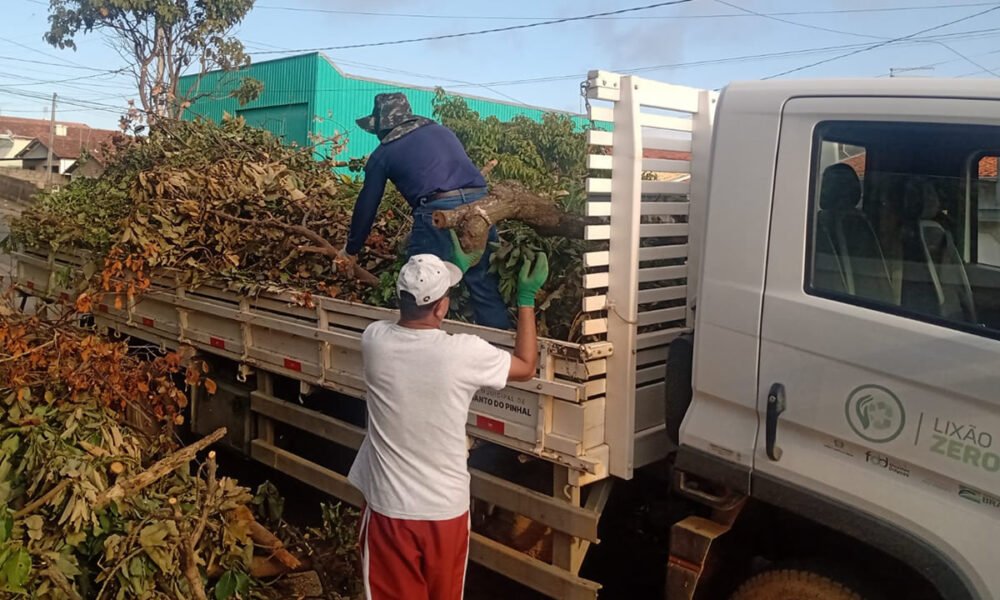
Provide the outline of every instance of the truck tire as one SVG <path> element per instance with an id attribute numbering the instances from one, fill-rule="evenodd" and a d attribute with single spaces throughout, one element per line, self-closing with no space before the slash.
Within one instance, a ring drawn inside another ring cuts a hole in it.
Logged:
<path id="1" fill-rule="evenodd" d="M 679 428 L 692 399 L 693 349 L 693 336 L 689 334 L 684 334 L 673 340 L 670 344 L 666 361 L 665 396 L 665 419 L 666 431 L 669 439 L 675 446 L 679 444 Z"/>
<path id="2" fill-rule="evenodd" d="M 743 583 L 730 598 L 730 600 L 863 600 L 862 596 L 845 585 L 832 579 L 814 572 L 796 569 L 782 569 L 768 571 L 755 576 Z"/>

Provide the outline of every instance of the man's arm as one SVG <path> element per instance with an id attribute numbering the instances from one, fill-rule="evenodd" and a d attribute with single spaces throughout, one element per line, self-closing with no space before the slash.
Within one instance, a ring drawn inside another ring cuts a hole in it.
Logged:
<path id="1" fill-rule="evenodd" d="M 526 381 L 532 379 L 536 373 L 538 353 L 535 310 L 533 306 L 520 306 L 518 312 L 517 327 L 514 352 L 511 358 L 510 368 L 508 376 L 508 381 Z"/>
<path id="2" fill-rule="evenodd" d="M 536 375 L 538 348 L 535 309 L 535 297 L 538 291 L 544 284 L 548 276 L 548 262 L 545 253 L 538 253 L 533 267 L 528 260 L 522 266 L 519 276 L 518 301 L 519 305 L 515 345 L 508 376 L 508 381 L 527 381 Z"/>
<path id="3" fill-rule="evenodd" d="M 373 225 L 386 186 L 387 176 L 384 167 L 370 158 L 365 170 L 365 181 L 357 199 L 352 217 L 347 243 L 343 251 L 346 254 L 353 257 L 363 248 Z"/>

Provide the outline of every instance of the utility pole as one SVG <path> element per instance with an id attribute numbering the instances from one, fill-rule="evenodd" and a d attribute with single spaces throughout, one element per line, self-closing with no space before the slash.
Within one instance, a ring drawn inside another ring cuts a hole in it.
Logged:
<path id="1" fill-rule="evenodd" d="M 47 176 L 46 181 L 48 187 L 51 187 L 52 181 L 53 148 L 56 130 L 56 109 L 57 95 L 54 91 L 52 97 L 50 131 L 48 146 L 47 163 Z"/>

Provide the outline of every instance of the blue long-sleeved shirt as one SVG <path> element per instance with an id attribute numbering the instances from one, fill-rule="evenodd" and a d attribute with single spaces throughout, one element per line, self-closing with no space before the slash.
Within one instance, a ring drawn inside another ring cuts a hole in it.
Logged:
<path id="1" fill-rule="evenodd" d="M 371 230 L 388 180 L 392 182 L 411 206 L 416 209 L 420 200 L 436 193 L 465 188 L 486 187 L 485 179 L 469 158 L 457 137 L 450 129 L 436 123 L 421 127 L 390 143 L 380 145 L 370 156 L 365 167 L 365 181 L 354 208 L 346 250 L 350 254 L 357 254 L 363 247 Z"/>

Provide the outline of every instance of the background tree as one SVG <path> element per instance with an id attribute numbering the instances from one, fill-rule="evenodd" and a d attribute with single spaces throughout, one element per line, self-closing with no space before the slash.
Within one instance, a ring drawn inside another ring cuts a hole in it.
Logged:
<path id="1" fill-rule="evenodd" d="M 44 37 L 54 47 L 75 49 L 78 34 L 103 33 L 130 67 L 136 81 L 140 105 L 147 117 L 180 117 L 193 100 L 192 94 L 178 89 L 179 78 L 195 64 L 200 74 L 216 69 L 231 70 L 245 67 L 250 61 L 242 43 L 232 35 L 232 29 L 243 20 L 253 6 L 255 0 L 50 0 L 49 30 Z M 247 79 L 232 94 L 243 102 L 259 93 L 259 82 Z"/>

